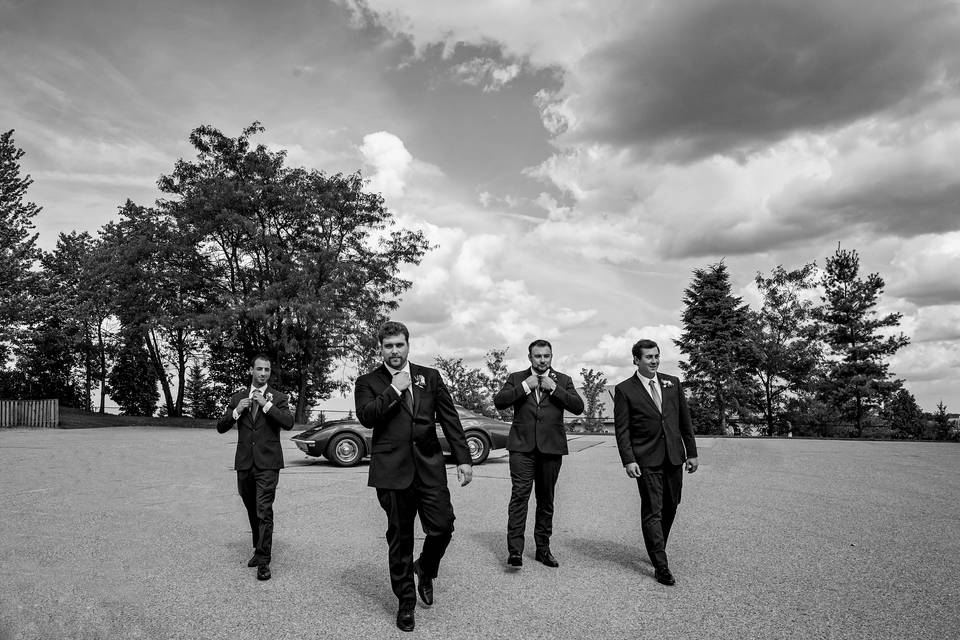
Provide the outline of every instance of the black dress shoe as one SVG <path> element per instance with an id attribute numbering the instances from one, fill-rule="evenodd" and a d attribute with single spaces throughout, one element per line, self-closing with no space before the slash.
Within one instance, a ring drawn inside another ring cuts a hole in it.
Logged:
<path id="1" fill-rule="evenodd" d="M 250 559 L 247 564 L 247 566 L 252 568 L 253 567 L 257 566 L 260 564 L 259 560 L 256 555 L 255 555 L 250 558 Z"/>
<path id="2" fill-rule="evenodd" d="M 433 579 L 424 575 L 419 565 L 419 561 L 415 561 L 413 566 L 414 572 L 417 578 L 417 591 L 421 599 L 425 605 L 430 606 L 433 604 Z"/>
<path id="3" fill-rule="evenodd" d="M 409 632 L 414 630 L 415 625 L 414 606 L 401 606 L 398 612 L 396 622 L 397 627 L 402 631 Z"/>
<path id="4" fill-rule="evenodd" d="M 521 554 L 510 554 L 507 561 L 508 566 L 516 567 L 520 567 L 523 565 L 522 556 Z"/>
<path id="5" fill-rule="evenodd" d="M 559 566 L 559 563 L 549 549 L 545 549 L 536 551 L 535 559 L 545 565 L 549 567 L 555 568 Z"/>
<path id="6" fill-rule="evenodd" d="M 257 572 L 257 580 L 269 580 L 271 577 L 271 572 L 268 564 L 259 564 Z"/>
<path id="7" fill-rule="evenodd" d="M 655 568 L 655 579 L 660 583 L 664 585 L 671 586 L 675 585 L 675 580 L 669 568 L 665 567 Z"/>

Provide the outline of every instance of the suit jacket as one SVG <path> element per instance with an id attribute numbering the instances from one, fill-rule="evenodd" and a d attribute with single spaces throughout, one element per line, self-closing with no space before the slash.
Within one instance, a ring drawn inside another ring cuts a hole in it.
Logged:
<path id="1" fill-rule="evenodd" d="M 413 382 L 410 387 L 413 398 L 413 413 L 390 383 L 393 377 L 385 365 L 357 378 L 355 390 L 356 417 L 364 426 L 373 430 L 371 456 L 368 480 L 368 486 L 384 489 L 404 489 L 412 485 L 415 474 L 425 486 L 441 486 L 447 483 L 445 463 L 436 428 L 438 421 L 447 440 L 452 456 L 458 465 L 472 462 L 463 429 L 453 400 L 437 370 L 410 363 L 410 371 Z"/>
<path id="2" fill-rule="evenodd" d="M 233 420 L 233 412 L 241 400 L 249 396 L 249 388 L 237 392 L 231 397 L 225 413 L 217 422 L 218 433 L 227 433 L 235 424 L 238 431 L 238 440 L 234 466 L 238 470 L 247 470 L 255 466 L 261 469 L 282 469 L 284 465 L 281 443 L 279 435 L 280 429 L 290 430 L 294 423 L 294 417 L 289 411 L 288 396 L 268 386 L 266 396 L 272 395 L 270 411 L 266 412 L 258 407 L 256 418 L 252 418 L 252 409 L 243 412 L 238 420 Z"/>
<path id="3" fill-rule="evenodd" d="M 658 466 L 665 463 L 680 465 L 688 458 L 697 456 L 696 444 L 688 408 L 680 381 L 677 377 L 657 373 L 660 388 L 662 412 L 658 410 L 648 391 L 635 374 L 615 387 L 614 402 L 615 433 L 620 456 L 624 465 L 635 462 L 642 467 Z"/>
<path id="4" fill-rule="evenodd" d="M 530 452 L 536 449 L 543 453 L 564 455 L 568 453 L 566 431 L 563 420 L 564 410 L 578 416 L 584 411 L 584 404 L 570 377 L 554 370 L 550 370 L 550 376 L 557 386 L 551 394 L 542 394 L 538 403 L 535 391 L 527 394 L 521 383 L 532 373 L 530 369 L 509 374 L 503 387 L 494 398 L 494 404 L 498 410 L 513 407 L 514 415 L 507 446 L 509 451 Z"/>

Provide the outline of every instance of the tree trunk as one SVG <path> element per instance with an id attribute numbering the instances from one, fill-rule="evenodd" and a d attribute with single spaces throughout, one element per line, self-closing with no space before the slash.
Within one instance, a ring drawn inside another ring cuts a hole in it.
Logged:
<path id="1" fill-rule="evenodd" d="M 98 322 L 97 332 L 98 340 L 98 347 L 100 366 L 100 380 L 101 388 L 99 413 L 105 414 L 105 399 L 107 388 L 106 379 L 107 381 L 105 347 L 103 337 L 103 317 Z"/>
<path id="2" fill-rule="evenodd" d="M 144 332 L 144 336 L 151 362 L 159 379 L 163 393 L 168 417 L 179 417 L 174 402 L 173 397 L 159 351 L 159 347 L 156 343 L 152 329 L 149 329 Z"/>

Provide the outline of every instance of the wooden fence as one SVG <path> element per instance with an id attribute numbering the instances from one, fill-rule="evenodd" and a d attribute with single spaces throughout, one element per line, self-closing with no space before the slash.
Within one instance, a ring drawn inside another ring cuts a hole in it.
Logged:
<path id="1" fill-rule="evenodd" d="M 30 400 L 0 400 L 0 428 L 22 427 L 54 428 L 59 425 L 59 403 L 57 399 Z"/>

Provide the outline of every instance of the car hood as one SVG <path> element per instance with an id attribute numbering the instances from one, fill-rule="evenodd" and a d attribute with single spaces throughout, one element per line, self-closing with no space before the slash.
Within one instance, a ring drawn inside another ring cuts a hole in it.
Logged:
<path id="1" fill-rule="evenodd" d="M 341 420 L 329 421 L 324 423 L 315 425 L 304 431 L 293 435 L 290 437 L 303 439 L 312 437 L 325 431 L 331 429 L 341 426 L 356 426 L 357 424 L 355 420 L 343 419 Z"/>

